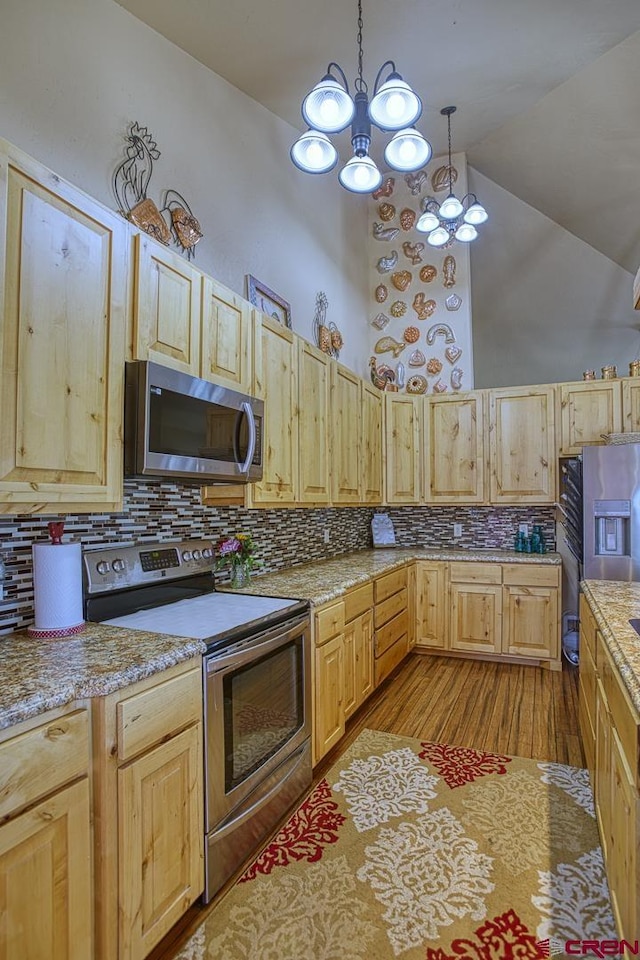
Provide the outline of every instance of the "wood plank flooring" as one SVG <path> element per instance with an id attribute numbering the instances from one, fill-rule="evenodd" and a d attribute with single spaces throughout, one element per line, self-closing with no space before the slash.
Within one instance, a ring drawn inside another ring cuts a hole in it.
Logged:
<path id="1" fill-rule="evenodd" d="M 349 722 L 346 735 L 314 770 L 314 781 L 320 780 L 345 749 L 365 727 L 416 738 L 540 760 L 585 766 L 578 726 L 578 669 L 563 662 L 563 672 L 554 672 L 537 667 L 411 654 L 390 678 L 382 684 Z M 194 906 L 180 923 L 150 955 L 148 960 L 173 960 L 181 946 L 215 905 L 217 897 L 206 907 Z"/>

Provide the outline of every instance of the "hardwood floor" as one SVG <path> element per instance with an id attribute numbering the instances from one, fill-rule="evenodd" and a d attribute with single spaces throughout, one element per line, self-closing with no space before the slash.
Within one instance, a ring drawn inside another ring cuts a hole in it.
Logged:
<path id="1" fill-rule="evenodd" d="M 537 667 L 411 654 L 390 678 L 382 684 L 349 722 L 345 737 L 314 769 L 314 782 L 322 778 L 348 745 L 366 728 L 491 752 L 585 766 L 578 726 L 578 669 L 565 663 L 561 672 L 554 672 Z M 194 906 L 180 923 L 147 960 L 172 960 L 227 889 L 228 885 L 207 907 Z"/>

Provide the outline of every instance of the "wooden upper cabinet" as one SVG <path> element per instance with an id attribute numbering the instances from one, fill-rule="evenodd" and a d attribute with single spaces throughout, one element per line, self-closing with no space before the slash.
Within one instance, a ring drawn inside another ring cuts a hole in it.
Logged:
<path id="1" fill-rule="evenodd" d="M 329 503 L 331 494 L 330 483 L 329 438 L 331 429 L 329 419 L 331 361 L 327 355 L 300 337 L 297 342 L 299 390 L 299 452 L 299 498 L 302 503 Z"/>
<path id="2" fill-rule="evenodd" d="M 362 381 L 362 407 L 361 486 L 360 499 L 363 504 L 376 505 L 382 503 L 383 487 L 382 447 L 383 439 L 383 393 L 366 381 Z"/>
<path id="3" fill-rule="evenodd" d="M 390 504 L 419 503 L 421 498 L 420 481 L 420 413 L 423 399 L 399 394 L 387 393 L 385 397 L 385 430 L 386 502 Z"/>
<path id="4" fill-rule="evenodd" d="M 620 380 L 610 381 L 589 381 L 573 383 L 560 383 L 557 388 L 559 443 L 559 456 L 572 456 L 580 454 L 584 445 L 602 444 L 602 434 L 622 431 L 622 400 Z"/>
<path id="5" fill-rule="evenodd" d="M 482 503 L 485 496 L 484 472 L 485 468 L 483 405 L 484 394 L 479 391 L 463 395 L 432 397 L 426 398 L 424 410 L 424 500 L 431 503 Z"/>
<path id="6" fill-rule="evenodd" d="M 151 360 L 194 376 L 200 376 L 200 323 L 202 274 L 184 258 L 159 244 L 145 234 L 140 233 L 135 236 L 135 290 L 133 347 L 134 359 Z"/>
<path id="7" fill-rule="evenodd" d="M 252 503 L 295 504 L 298 499 L 298 368 L 297 339 L 288 328 L 254 309 L 255 359 L 254 395 L 265 400 L 265 408 L 263 424 L 263 478 L 252 485 L 251 493 Z"/>
<path id="8" fill-rule="evenodd" d="M 350 370 L 338 364 L 332 364 L 331 402 L 331 454 L 332 502 L 338 504 L 359 503 L 360 499 L 361 413 L 360 378 Z"/>
<path id="9" fill-rule="evenodd" d="M 489 391 L 490 497 L 492 503 L 553 503 L 555 499 L 556 455 L 554 428 L 554 387 L 539 387 L 508 388 Z"/>
<path id="10" fill-rule="evenodd" d="M 202 283 L 202 311 L 200 376 L 243 393 L 250 393 L 252 386 L 252 307 L 247 301 L 208 276 L 204 276 Z"/>
<path id="11" fill-rule="evenodd" d="M 128 256 L 128 226 L 122 218 L 103 207 L 12 146 L 0 140 L 0 298 L 4 318 L 0 335 L 2 428 L 0 435 L 0 512 L 86 512 L 117 508 L 122 501 L 122 391 L 125 350 L 125 311 Z"/>
<path id="12" fill-rule="evenodd" d="M 640 432 L 640 378 L 625 378 L 622 382 L 622 428 L 624 432 Z"/>

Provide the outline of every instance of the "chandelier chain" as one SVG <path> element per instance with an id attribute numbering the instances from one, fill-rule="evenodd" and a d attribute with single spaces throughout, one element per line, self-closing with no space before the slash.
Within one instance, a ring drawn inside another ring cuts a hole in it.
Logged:
<path id="1" fill-rule="evenodd" d="M 358 49 L 358 77 L 355 82 L 355 86 L 358 91 L 366 90 L 366 85 L 363 79 L 363 28 L 362 5 L 362 0 L 358 0 L 358 33 L 357 37 Z"/>
<path id="2" fill-rule="evenodd" d="M 448 164 L 449 186 L 449 193 L 452 194 L 452 172 L 451 149 L 451 113 L 448 113 L 447 117 L 448 123 Z"/>

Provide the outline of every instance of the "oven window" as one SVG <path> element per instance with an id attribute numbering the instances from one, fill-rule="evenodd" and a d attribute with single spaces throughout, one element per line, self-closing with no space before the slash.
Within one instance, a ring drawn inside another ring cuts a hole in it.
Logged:
<path id="1" fill-rule="evenodd" d="M 225 789 L 227 793 L 245 780 L 284 745 L 304 725 L 303 640 L 302 636 L 260 659 L 226 675 L 223 682 L 225 741 Z"/>
<path id="2" fill-rule="evenodd" d="M 208 401 L 175 392 L 164 388 L 151 387 L 149 396 L 150 408 L 150 425 L 149 448 L 152 453 L 233 463 L 245 461 L 247 453 L 249 438 L 247 418 L 243 412 Z"/>

